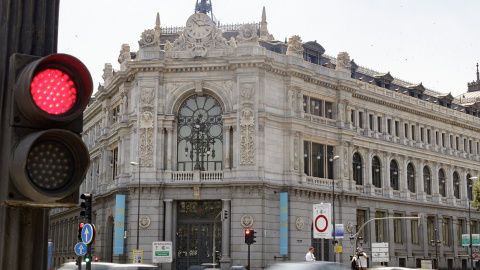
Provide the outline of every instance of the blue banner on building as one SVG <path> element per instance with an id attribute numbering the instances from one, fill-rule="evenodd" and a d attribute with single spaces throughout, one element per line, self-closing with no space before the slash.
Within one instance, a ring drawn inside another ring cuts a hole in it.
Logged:
<path id="1" fill-rule="evenodd" d="M 118 255 L 120 254 L 124 254 L 124 237 L 125 229 L 124 231 L 125 211 L 125 195 L 117 194 L 116 197 L 116 206 L 115 217 L 114 240 L 114 254 Z"/>
<path id="2" fill-rule="evenodd" d="M 47 270 L 53 270 L 53 259 L 54 247 L 54 243 L 52 242 L 48 242 L 48 251 L 47 266 Z"/>
<path id="3" fill-rule="evenodd" d="M 288 255 L 288 194 L 287 192 L 284 192 L 280 193 L 280 255 Z"/>

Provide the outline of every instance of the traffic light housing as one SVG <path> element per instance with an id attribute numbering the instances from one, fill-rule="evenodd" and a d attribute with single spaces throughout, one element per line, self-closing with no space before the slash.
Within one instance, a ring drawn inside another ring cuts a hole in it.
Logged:
<path id="1" fill-rule="evenodd" d="M 251 237 L 251 230 L 247 229 L 245 231 L 245 243 L 247 244 L 251 244 L 250 240 L 251 241 L 250 235 Z"/>
<path id="2" fill-rule="evenodd" d="M 229 211 L 227 209 L 223 209 L 222 211 L 222 215 L 221 219 L 224 220 L 228 219 L 228 217 Z"/>
<path id="3" fill-rule="evenodd" d="M 81 241 L 82 241 L 82 233 L 81 235 L 84 225 L 84 223 L 79 223 L 78 228 L 78 233 L 77 237 L 78 235 L 78 240 Z"/>
<path id="4" fill-rule="evenodd" d="M 88 264 L 89 263 L 91 263 L 92 259 L 91 255 L 87 253 L 87 254 L 84 255 L 84 262 Z"/>
<path id="5" fill-rule="evenodd" d="M 41 57 L 19 54 L 13 54 L 10 58 L 8 85 L 6 93 L 7 105 L 3 119 L 2 133 L 10 140 L 5 140 L 1 148 L 9 152 L 9 159 L 2 161 L 7 163 L 5 167 L 9 168 L 9 174 L 1 177 L 8 177 L 4 204 L 11 205 L 48 208 L 67 207 L 74 207 L 78 202 L 78 189 L 82 182 L 88 169 L 90 159 L 88 150 L 81 138 L 81 134 L 83 127 L 83 111 L 87 105 L 93 89 L 93 83 L 88 69 L 77 59 L 71 56 L 63 54 L 53 54 L 45 57 Z M 5 158 L 8 154 L 1 154 Z"/>
<path id="6" fill-rule="evenodd" d="M 249 245 L 250 245 L 256 242 L 255 238 L 256 238 L 255 234 L 256 234 L 255 230 L 246 229 L 245 232 L 245 243 Z"/>
<path id="7" fill-rule="evenodd" d="M 88 193 L 83 193 L 85 194 L 81 194 L 80 198 L 84 201 L 80 203 L 81 208 L 83 208 L 85 209 L 80 212 L 80 216 L 82 216 L 86 218 L 87 219 L 91 219 L 92 213 L 92 198 L 93 200 L 92 194 Z"/>

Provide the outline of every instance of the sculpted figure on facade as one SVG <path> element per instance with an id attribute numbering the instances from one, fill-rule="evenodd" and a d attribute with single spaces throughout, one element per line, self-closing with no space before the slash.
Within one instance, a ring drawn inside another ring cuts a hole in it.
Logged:
<path id="1" fill-rule="evenodd" d="M 154 89 L 152 88 L 144 88 L 143 90 L 142 88 L 141 97 L 142 103 L 147 104 L 153 104 L 154 96 Z"/>
<path id="2" fill-rule="evenodd" d="M 296 105 L 295 98 L 295 93 L 293 89 L 291 87 L 288 91 L 288 105 L 290 109 L 294 110 L 295 108 L 295 103 Z"/>
<path id="3" fill-rule="evenodd" d="M 113 68 L 111 63 L 105 63 L 103 71 L 103 73 L 102 77 L 104 81 L 105 81 L 111 78 L 112 76 L 113 78 Z"/>
<path id="4" fill-rule="evenodd" d="M 141 39 L 138 41 L 140 48 L 150 47 L 154 47 L 159 46 L 159 38 L 158 32 L 152 29 L 147 29 L 149 30 L 145 30 L 141 35 Z"/>
<path id="5" fill-rule="evenodd" d="M 234 37 L 231 37 L 228 43 L 231 48 L 236 48 L 237 46 L 237 45 L 236 41 Z"/>
<path id="6" fill-rule="evenodd" d="M 297 94 L 297 110 L 301 112 L 302 110 L 303 112 L 303 101 L 304 103 L 303 97 L 303 93 L 299 90 Z"/>
<path id="7" fill-rule="evenodd" d="M 347 69 L 349 72 L 351 68 L 350 58 L 348 53 L 346 52 L 340 52 L 337 57 L 337 61 L 336 70 L 343 69 Z"/>
<path id="8" fill-rule="evenodd" d="M 130 48 L 129 44 L 122 44 L 122 45 L 118 59 L 118 62 L 121 64 L 127 61 L 131 61 Z"/>
<path id="9" fill-rule="evenodd" d="M 304 50 L 302 41 L 300 37 L 301 36 L 295 35 L 291 37 L 290 36 L 288 43 L 287 51 L 286 54 L 289 55 L 295 55 L 304 57 L 303 56 L 303 52 Z"/>
<path id="10" fill-rule="evenodd" d="M 259 38 L 258 34 L 257 36 L 257 31 L 256 27 L 252 24 L 244 24 L 246 25 L 242 25 L 239 30 L 239 34 L 236 39 L 240 43 L 257 43 Z"/>

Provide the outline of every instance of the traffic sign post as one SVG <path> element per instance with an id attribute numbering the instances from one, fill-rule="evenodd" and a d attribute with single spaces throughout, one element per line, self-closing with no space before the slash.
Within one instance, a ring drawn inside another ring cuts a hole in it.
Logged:
<path id="1" fill-rule="evenodd" d="M 172 242 L 153 242 L 152 247 L 152 262 L 155 263 L 171 263 L 173 262 L 172 255 Z"/>
<path id="2" fill-rule="evenodd" d="M 75 245 L 74 250 L 77 255 L 82 256 L 86 254 L 87 252 L 87 245 L 85 243 L 81 242 L 80 242 Z"/>
<path id="3" fill-rule="evenodd" d="M 389 252 L 388 243 L 384 242 L 380 242 L 382 243 L 372 243 L 372 262 L 389 262 Z"/>
<path id="4" fill-rule="evenodd" d="M 324 203 L 320 204 L 313 204 L 313 216 L 312 220 L 314 221 L 314 238 L 331 238 L 332 232 L 332 226 L 330 222 L 331 218 L 331 203 Z"/>

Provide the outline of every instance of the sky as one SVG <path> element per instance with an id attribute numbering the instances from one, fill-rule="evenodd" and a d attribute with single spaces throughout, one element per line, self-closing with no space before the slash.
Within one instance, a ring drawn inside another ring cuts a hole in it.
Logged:
<path id="1" fill-rule="evenodd" d="M 467 91 L 467 83 L 476 80 L 476 64 L 480 62 L 480 26 L 478 16 L 480 9 L 480 1 L 475 0 L 454 1 L 450 0 L 337 0 L 211 0 L 214 15 L 221 24 L 252 23 L 260 21 L 263 7 L 265 7 L 269 33 L 277 40 L 283 41 L 293 35 L 299 35 L 303 42 L 316 41 L 326 50 L 325 54 L 336 57 L 339 52 L 348 52 L 358 65 L 380 72 L 389 72 L 393 76 L 413 84 L 422 83 L 424 87 L 442 93 L 450 93 L 457 96 Z M 132 52 L 136 52 L 139 47 L 138 42 L 143 31 L 155 27 L 156 13 L 160 13 L 161 27 L 176 26 L 184 26 L 187 19 L 194 11 L 196 0 L 84 0 L 80 1 L 62 0 L 60 4 L 59 32 L 58 37 L 58 52 L 70 54 L 83 61 L 92 75 L 95 91 L 102 80 L 104 63 L 111 63 L 115 69 L 120 69 L 117 61 L 122 44 L 129 44 Z"/>

